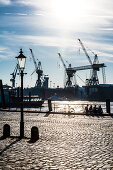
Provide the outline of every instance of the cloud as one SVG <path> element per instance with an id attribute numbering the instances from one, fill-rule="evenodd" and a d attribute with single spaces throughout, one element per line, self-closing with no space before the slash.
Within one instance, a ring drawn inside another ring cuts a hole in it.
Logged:
<path id="1" fill-rule="evenodd" d="M 16 15 L 24 16 L 28 15 L 25 13 L 16 13 Z"/>
<path id="2" fill-rule="evenodd" d="M 11 0 L 0 0 L 0 4 L 5 5 L 10 5 L 11 4 Z"/>
<path id="3" fill-rule="evenodd" d="M 7 59 L 7 56 L 5 55 L 0 54 L 0 59 Z"/>
<path id="4" fill-rule="evenodd" d="M 60 1 L 58 0 L 53 1 L 53 0 L 43 0 L 16 0 L 11 3 L 19 6 L 20 4 L 20 9 L 23 5 L 31 7 L 33 6 L 35 8 L 33 12 L 29 13 L 22 12 L 18 13 L 13 13 L 12 15 L 17 15 L 21 17 L 22 16 L 28 17 L 32 16 L 29 20 L 25 18 L 26 19 L 22 18 L 24 22 L 28 22 L 30 26 L 30 24 L 32 24 L 32 28 L 30 29 L 34 28 L 34 29 L 40 26 L 43 28 L 47 29 L 51 29 L 61 31 L 62 34 L 64 34 L 64 30 L 71 33 L 74 32 L 90 32 L 88 33 L 94 32 L 107 31 L 107 27 L 112 28 L 112 24 L 113 12 L 111 8 L 113 4 L 111 0 L 109 0 L 110 5 L 105 1 L 107 0 L 100 0 L 99 2 L 96 0 L 91 0 L 93 1 L 87 0 L 83 1 L 87 3 L 85 4 L 89 4 L 88 7 L 84 7 L 88 10 L 86 10 L 82 7 L 83 8 L 80 8 L 80 3 L 82 3 L 82 1 L 80 1 L 78 8 L 83 9 L 84 12 L 80 11 L 82 10 L 76 12 L 76 10 L 73 11 L 72 15 L 69 15 L 70 11 L 66 12 L 65 10 L 66 16 L 58 15 L 58 11 L 55 12 L 55 4 L 58 2 L 60 6 Z M 70 0 L 70 5 L 71 3 L 72 2 L 79 2 L 76 0 Z M 20 17 L 20 26 L 22 22 Z M 58 3 L 57 6 L 57 10 L 59 10 L 58 6 Z M 16 20 L 13 23 L 17 24 Z M 65 0 L 61 0 L 62 3 Z M 7 13 L 7 15 L 11 15 L 10 14 Z M 71 4 L 71 6 L 69 8 L 73 6 Z M 62 8 L 62 12 L 63 14 L 63 10 Z"/>
<path id="5" fill-rule="evenodd" d="M 55 1 L 51 0 L 37 0 L 39 1 L 35 0 L 15 0 L 15 3 L 20 4 L 22 4 L 28 6 L 34 6 L 36 8 L 46 11 L 50 12 L 51 11 L 56 10 L 55 7 L 60 9 L 60 7 L 63 13 L 63 9 L 64 10 L 66 5 L 68 5 L 68 10 L 71 6 L 72 9 L 76 9 L 77 7 L 79 11 L 80 10 L 82 6 L 82 10 L 86 10 L 90 12 L 87 13 L 95 15 L 96 13 L 99 17 L 100 14 L 100 16 L 104 16 L 105 14 L 109 15 L 107 14 L 113 14 L 112 8 L 113 6 L 113 1 L 111 0 L 109 0 L 109 2 L 108 4 L 108 0 L 86 0 L 82 1 L 84 0 L 79 0 L 79 3 L 78 0 L 53 0 Z M 74 5 L 74 7 L 72 8 L 72 5 Z M 53 10 L 51 9 L 54 8 Z M 63 4 L 63 8 L 62 7 Z M 82 12 L 81 10 L 80 12 Z"/>
<path id="6" fill-rule="evenodd" d="M 43 36 L 23 35 L 19 35 L 12 33 L 13 34 L 7 33 L 0 35 L 1 38 L 6 39 L 7 39 L 8 43 L 13 45 L 17 45 L 21 44 L 21 46 L 29 48 L 29 46 L 36 46 L 47 47 L 51 47 L 51 49 L 55 47 L 58 51 L 58 52 L 62 52 L 64 51 L 61 51 L 65 49 L 64 53 L 68 53 L 66 52 L 70 53 L 70 58 L 71 56 L 78 57 L 76 54 L 76 50 L 80 47 L 82 47 L 78 44 L 80 43 L 76 44 L 76 39 L 60 37 L 56 36 Z M 110 44 L 106 43 L 106 39 L 102 39 L 102 42 L 98 42 L 98 38 L 97 40 L 95 40 L 91 39 L 93 40 L 82 41 L 84 45 L 90 56 L 94 56 L 88 49 L 92 50 L 93 52 L 99 56 L 100 63 L 101 62 L 108 61 L 108 57 L 111 60 L 113 60 L 113 55 L 112 53 L 113 49 L 112 44 Z M 85 55 L 82 49 L 81 48 L 81 52 L 80 52 L 83 56 Z M 67 54 L 65 55 L 69 56 Z"/>
<path id="7" fill-rule="evenodd" d="M 103 37 L 102 42 L 94 41 L 87 41 L 87 47 L 93 51 L 95 53 L 99 54 L 103 52 L 108 54 L 109 58 L 110 57 L 112 56 L 113 58 L 113 55 L 110 55 L 111 52 L 112 54 L 113 49 L 112 44 L 106 42 L 106 38 L 105 40 Z"/>
<path id="8" fill-rule="evenodd" d="M 83 31 L 83 27 L 84 29 L 84 31 L 95 30 L 96 27 L 101 27 L 104 25 L 109 25 L 110 23 L 110 18 L 113 18 L 113 11 L 111 7 L 113 6 L 113 4 L 112 0 L 109 0 L 109 4 L 107 0 L 99 0 L 101 1 L 95 0 L 91 0 L 93 1 L 87 0 L 86 0 L 78 2 L 78 0 L 74 0 L 66 1 L 64 6 L 62 6 L 64 2 L 64 0 L 54 0 L 54 3 L 53 0 L 43 0 L 17 0 L 16 3 L 22 4 L 24 5 L 31 6 L 35 7 L 35 11 L 41 11 L 41 14 L 46 17 L 44 18 L 46 19 L 42 20 L 44 26 L 48 28 L 54 29 L 56 28 L 60 29 L 64 29 L 64 25 L 65 27 L 65 29 L 68 30 L 73 31 L 71 30 L 79 31 Z M 71 9 L 71 7 L 73 12 L 70 16 Z M 65 7 L 67 3 L 68 7 Z M 74 6 L 75 10 L 73 10 L 73 6 Z M 64 13 L 65 15 L 62 14 Z M 76 3 L 76 7 L 75 5 Z"/>
<path id="9" fill-rule="evenodd" d="M 30 44 L 42 46 L 49 47 L 72 47 L 72 44 L 74 44 L 74 41 L 70 39 L 63 38 L 55 36 L 43 36 L 27 35 L 19 35 L 12 33 L 4 32 L 4 34 L 0 34 L 0 37 L 4 39 L 8 39 L 6 40 L 16 43 L 20 43 L 24 44 L 26 43 L 27 45 Z"/>
<path id="10" fill-rule="evenodd" d="M 105 31 L 113 31 L 113 28 L 100 28 L 100 30 Z"/>
<path id="11" fill-rule="evenodd" d="M 6 59 L 5 60 L 10 58 L 11 60 L 15 54 L 14 51 L 12 51 L 9 47 L 5 46 L 0 46 L 0 59 L 4 59 L 2 60 Z"/>
<path id="12" fill-rule="evenodd" d="M 37 0 L 39 1 L 35 0 L 16 0 L 17 5 L 18 4 L 22 4 L 28 6 L 34 6 L 36 8 L 37 7 L 42 8 L 46 8 L 44 7 L 48 8 L 49 4 L 53 1 L 51 0 L 46 0 L 46 3 L 45 0 Z"/>
<path id="13" fill-rule="evenodd" d="M 7 49 L 6 47 L 0 46 L 0 53 Z"/>
<path id="14" fill-rule="evenodd" d="M 3 13 L 6 15 L 17 16 L 15 15 L 20 16 L 27 16 L 29 14 L 25 13 Z"/>
<path id="15" fill-rule="evenodd" d="M 13 13 L 3 13 L 6 15 L 11 15 Z"/>

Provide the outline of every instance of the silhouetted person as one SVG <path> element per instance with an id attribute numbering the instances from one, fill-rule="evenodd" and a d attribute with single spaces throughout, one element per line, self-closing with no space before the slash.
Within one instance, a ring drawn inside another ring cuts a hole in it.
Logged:
<path id="1" fill-rule="evenodd" d="M 87 115 L 89 110 L 88 109 L 88 104 L 85 108 L 85 112 Z"/>
<path id="2" fill-rule="evenodd" d="M 89 109 L 89 113 L 92 114 L 92 105 L 90 105 Z"/>
<path id="3" fill-rule="evenodd" d="M 97 114 L 97 110 L 96 105 L 95 105 L 92 110 L 92 111 L 94 115 Z"/>
<path id="4" fill-rule="evenodd" d="M 103 113 L 103 111 L 101 105 L 99 105 L 98 112 L 101 116 Z"/>

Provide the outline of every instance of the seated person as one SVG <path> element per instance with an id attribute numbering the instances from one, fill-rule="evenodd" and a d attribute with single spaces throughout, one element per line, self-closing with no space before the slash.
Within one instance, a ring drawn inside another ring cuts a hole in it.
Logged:
<path id="1" fill-rule="evenodd" d="M 103 109 L 102 111 L 101 105 L 99 105 L 98 112 L 99 114 L 103 114 Z"/>
<path id="2" fill-rule="evenodd" d="M 85 108 L 85 113 L 88 114 L 88 104 Z"/>
<path id="3" fill-rule="evenodd" d="M 92 110 L 93 114 L 96 114 L 97 112 L 97 110 L 96 105 L 95 105 Z"/>
<path id="4" fill-rule="evenodd" d="M 90 113 L 92 113 L 92 105 L 90 105 L 89 110 Z"/>

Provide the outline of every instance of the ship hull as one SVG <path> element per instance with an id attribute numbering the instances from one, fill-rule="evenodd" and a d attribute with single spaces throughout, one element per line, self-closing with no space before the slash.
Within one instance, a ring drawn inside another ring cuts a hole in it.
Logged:
<path id="1" fill-rule="evenodd" d="M 106 85 L 102 84 L 99 84 L 101 85 L 93 86 L 83 86 L 84 89 L 86 94 L 86 100 L 93 101 L 103 101 L 103 102 L 107 100 L 105 99 L 110 99 L 110 101 L 113 101 L 113 85 L 111 84 L 106 84 L 108 85 L 104 84 Z"/>

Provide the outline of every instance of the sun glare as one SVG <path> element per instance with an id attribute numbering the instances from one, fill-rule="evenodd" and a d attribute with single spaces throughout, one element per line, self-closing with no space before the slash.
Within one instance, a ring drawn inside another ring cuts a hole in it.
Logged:
<path id="1" fill-rule="evenodd" d="M 83 16 L 88 15 L 88 8 L 90 8 L 90 5 L 89 0 L 56 0 L 56 2 L 55 0 L 52 8 L 53 12 L 57 19 L 61 20 L 63 23 L 63 21 L 69 23 L 73 22 L 75 19 L 78 20 L 82 17 L 85 17 Z"/>

